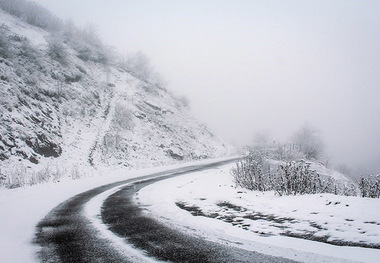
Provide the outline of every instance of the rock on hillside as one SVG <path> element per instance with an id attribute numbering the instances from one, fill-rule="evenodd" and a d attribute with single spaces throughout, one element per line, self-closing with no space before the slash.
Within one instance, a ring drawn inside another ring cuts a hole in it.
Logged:
<path id="1" fill-rule="evenodd" d="M 47 180 L 59 180 L 64 176 L 78 177 L 85 167 L 93 169 L 102 168 L 139 167 L 154 166 L 184 161 L 223 156 L 231 154 L 231 148 L 223 143 L 209 131 L 207 127 L 192 117 L 187 107 L 163 87 L 153 81 L 143 81 L 124 67 L 108 62 L 104 62 L 100 53 L 88 46 L 84 49 L 76 48 L 64 41 L 57 43 L 49 32 L 30 25 L 0 10 L 0 153 L 1 175 L 0 184 L 15 187 Z"/>

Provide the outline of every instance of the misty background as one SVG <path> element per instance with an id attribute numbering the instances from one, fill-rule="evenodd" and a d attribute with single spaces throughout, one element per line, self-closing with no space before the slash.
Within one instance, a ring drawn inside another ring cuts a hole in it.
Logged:
<path id="1" fill-rule="evenodd" d="M 247 1 L 198 1 L 142 0 L 136 1 L 114 0 L 36 0 L 63 20 L 71 19 L 78 26 L 96 25 L 99 34 L 107 44 L 114 46 L 121 54 L 140 50 L 148 56 L 156 70 L 161 73 L 168 82 L 169 89 L 190 99 L 192 112 L 224 140 L 236 145 L 251 144 L 258 133 L 268 133 L 272 140 L 285 141 L 306 122 L 320 131 L 326 146 L 326 152 L 333 163 L 345 163 L 357 173 L 380 173 L 380 25 L 380 2 L 376 1 Z"/>

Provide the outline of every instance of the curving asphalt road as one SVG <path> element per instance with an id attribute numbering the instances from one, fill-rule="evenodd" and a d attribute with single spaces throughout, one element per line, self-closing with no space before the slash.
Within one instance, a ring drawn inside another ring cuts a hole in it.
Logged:
<path id="1" fill-rule="evenodd" d="M 102 222 L 107 225 L 108 229 L 134 247 L 141 250 L 150 257 L 159 261 L 182 262 L 295 262 L 287 259 L 265 255 L 255 252 L 230 247 L 178 232 L 169 228 L 152 218 L 145 216 L 140 208 L 132 201 L 133 195 L 143 187 L 158 181 L 192 172 L 214 168 L 233 161 L 229 160 L 206 165 L 196 165 L 153 174 L 136 179 L 132 179 L 102 186 L 75 196 L 62 203 L 55 208 L 37 225 L 35 239 L 35 243 L 39 246 L 38 259 L 42 262 L 68 262 L 72 263 L 91 262 L 141 262 L 117 250 L 109 241 L 100 235 L 89 220 L 84 215 L 83 210 L 87 202 L 98 195 L 117 186 L 129 184 L 108 197 L 103 204 L 101 215 Z"/>

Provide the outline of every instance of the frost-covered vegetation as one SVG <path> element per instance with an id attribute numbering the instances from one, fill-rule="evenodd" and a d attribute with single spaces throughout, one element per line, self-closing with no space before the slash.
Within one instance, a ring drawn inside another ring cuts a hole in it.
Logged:
<path id="1" fill-rule="evenodd" d="M 49 34 L 47 52 L 49 56 L 64 65 L 70 54 L 67 47 L 69 47 L 75 51 L 75 56 L 85 62 L 91 61 L 105 65 L 117 65 L 123 68 L 129 72 L 134 76 L 146 82 L 151 81 L 162 82 L 162 78 L 154 70 L 150 63 L 149 58 L 140 51 L 126 55 L 117 54 L 111 47 L 105 45 L 97 33 L 96 27 L 90 24 L 82 28 L 77 27 L 71 20 L 64 22 L 42 6 L 35 2 L 24 0 L 0 0 L 0 9 L 16 17 L 33 26 L 46 30 Z M 11 47 L 13 43 L 11 37 L 5 35 L 4 25 L 2 24 L 0 40 L 0 55 L 10 58 L 16 55 Z"/>
<path id="2" fill-rule="evenodd" d="M 323 143 L 317 130 L 313 129 L 309 126 L 304 126 L 292 136 L 292 142 L 269 144 L 261 138 L 257 144 L 249 150 L 249 154 L 239 161 L 231 171 L 231 173 L 237 185 L 250 190 L 265 191 L 274 191 L 279 195 L 289 195 L 327 193 L 342 195 L 356 195 L 369 184 L 369 180 L 363 180 L 362 187 L 358 188 L 357 184 L 352 181 L 342 174 L 326 167 L 322 164 L 323 154 Z"/>
<path id="3" fill-rule="evenodd" d="M 164 165 L 182 161 L 207 158 L 228 154 L 231 148 L 223 143 L 208 131 L 207 127 L 193 118 L 188 111 L 188 102 L 175 97 L 165 87 L 165 82 L 154 70 L 146 56 L 140 52 L 122 56 L 103 43 L 98 35 L 94 26 L 78 27 L 69 21 L 63 22 L 37 3 L 24 0 L 0 0 L 0 168 L 0 187 L 12 188 L 46 182 L 57 182 L 65 179 L 82 177 L 110 167 L 115 169 Z"/>
<path id="4" fill-rule="evenodd" d="M 67 166 L 63 167 L 46 165 L 37 171 L 28 171 L 28 167 L 22 164 L 13 165 L 10 169 L 7 169 L 7 174 L 2 175 L 0 169 L 0 187 L 3 186 L 10 189 L 21 187 L 30 186 L 42 183 L 52 182 L 55 183 L 59 182 L 63 178 L 70 178 L 74 180 L 82 178 L 84 175 L 79 171 L 79 167 L 75 165 L 69 167 Z"/>
<path id="5" fill-rule="evenodd" d="M 63 22 L 49 11 L 37 3 L 32 1 L 20 0 L 0 0 L 0 8 L 10 14 L 21 19 L 29 24 L 48 31 L 51 34 L 48 51 L 51 56 L 59 61 L 63 60 L 66 56 L 64 44 L 67 44 L 78 51 L 77 57 L 84 59 L 93 59 L 91 60 L 106 63 L 110 54 L 106 54 L 106 47 L 97 35 L 94 27 L 90 26 L 83 28 L 79 28 L 70 22 L 65 23 Z M 82 55 L 87 52 L 87 56 Z"/>
<path id="6" fill-rule="evenodd" d="M 362 197 L 379 198 L 380 198 L 380 175 L 375 176 L 371 175 L 367 176 L 361 176 L 360 180 L 359 181 L 359 187 L 361 194 Z"/>
<path id="7" fill-rule="evenodd" d="M 254 151 L 236 163 L 236 167 L 231 169 L 231 173 L 234 178 L 236 184 L 241 187 L 251 190 L 260 191 L 274 191 L 279 195 L 289 195 L 327 193 L 346 195 L 356 195 L 357 191 L 357 187 L 354 183 L 344 182 L 338 180 L 328 175 L 321 175 L 315 170 L 311 168 L 311 162 L 302 159 L 298 160 L 283 162 L 276 162 L 272 159 L 268 159 L 261 151 Z"/>

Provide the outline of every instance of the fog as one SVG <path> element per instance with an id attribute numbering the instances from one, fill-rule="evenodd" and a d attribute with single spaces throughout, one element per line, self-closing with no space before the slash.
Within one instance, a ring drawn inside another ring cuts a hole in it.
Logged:
<path id="1" fill-rule="evenodd" d="M 39 0 L 38 2 L 63 19 L 71 18 L 77 25 L 95 24 L 101 37 L 121 53 L 141 50 L 150 58 L 153 65 L 168 81 L 168 88 L 179 94 L 184 94 L 190 99 L 192 112 L 225 141 L 239 145 L 252 143 L 255 133 L 268 132 L 273 140 L 286 140 L 306 122 L 320 130 L 326 145 L 327 154 L 333 163 L 344 163 L 363 173 L 380 173 L 380 1 L 339 0 L 335 1 L 208 1 L 182 1 L 68 0 Z"/>

